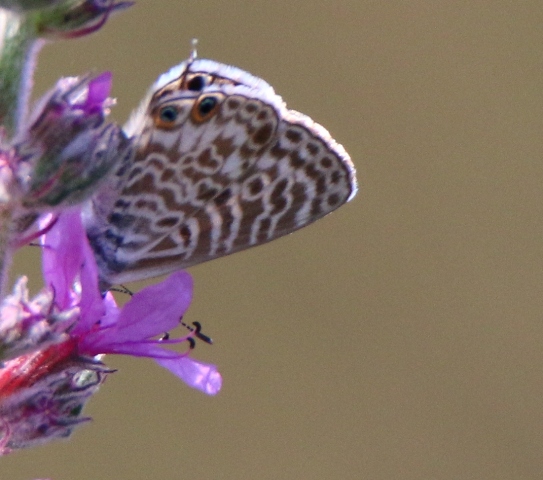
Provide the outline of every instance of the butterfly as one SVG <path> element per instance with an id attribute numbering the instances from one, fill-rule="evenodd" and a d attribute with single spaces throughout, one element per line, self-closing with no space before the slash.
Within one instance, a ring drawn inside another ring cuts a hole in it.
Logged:
<path id="1" fill-rule="evenodd" d="M 88 237 L 97 259 L 102 285 L 112 285 L 161 275 L 268 242 L 305 226 L 326 215 L 354 197 L 357 187 L 355 167 L 343 147 L 332 139 L 328 131 L 305 115 L 287 108 L 282 99 L 267 82 L 238 68 L 193 56 L 159 77 L 124 128 L 133 143 L 135 153 L 119 165 L 106 183 L 85 208 L 84 219 Z"/>

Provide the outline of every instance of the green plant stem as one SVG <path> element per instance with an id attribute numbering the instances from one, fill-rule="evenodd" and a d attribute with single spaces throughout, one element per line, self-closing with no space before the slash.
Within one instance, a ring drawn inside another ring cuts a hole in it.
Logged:
<path id="1" fill-rule="evenodd" d="M 2 170 L 1 180 L 0 209 L 0 293 L 2 297 L 6 294 L 9 268 L 11 264 L 12 249 L 10 248 L 14 208 L 14 200 L 11 194 L 14 178 L 10 171 L 11 165 L 9 159 L 9 141 L 17 132 L 24 120 L 29 94 L 34 64 L 33 60 L 37 51 L 38 42 L 31 26 L 25 19 L 26 17 L 5 9 L 0 9 L 0 155 L 0 166 Z"/>
<path id="2" fill-rule="evenodd" d="M 26 112 L 26 104 L 28 100 L 28 92 L 25 84 L 31 81 L 33 65 L 37 47 L 36 37 L 31 24 L 25 21 L 25 17 L 11 11 L 0 9 L 0 123 L 4 128 L 7 135 L 11 137 L 16 131 Z"/>

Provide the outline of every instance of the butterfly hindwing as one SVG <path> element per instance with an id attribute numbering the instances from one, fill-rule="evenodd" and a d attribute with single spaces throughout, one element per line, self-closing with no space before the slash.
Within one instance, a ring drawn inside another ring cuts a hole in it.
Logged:
<path id="1" fill-rule="evenodd" d="M 267 242 L 309 224 L 338 207 L 354 195 L 356 184 L 354 168 L 345 150 L 332 139 L 326 130 L 304 115 L 287 109 L 282 101 L 265 82 L 238 69 L 206 60 L 197 60 L 161 78 L 150 94 L 147 103 L 130 122 L 135 146 L 135 157 L 118 171 L 113 192 L 102 192 L 95 197 L 88 223 L 88 234 L 97 256 L 103 282 L 119 283 L 166 273 Z"/>

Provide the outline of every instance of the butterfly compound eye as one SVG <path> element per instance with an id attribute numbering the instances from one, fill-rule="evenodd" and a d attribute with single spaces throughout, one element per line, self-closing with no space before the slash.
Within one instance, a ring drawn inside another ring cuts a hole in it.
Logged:
<path id="1" fill-rule="evenodd" d="M 198 99 L 193 108 L 191 116 L 193 121 L 196 123 L 201 123 L 208 120 L 216 114 L 219 108 L 221 98 L 217 95 L 208 95 L 206 96 L 202 96 Z"/>
<path id="2" fill-rule="evenodd" d="M 171 105 L 161 106 L 154 116 L 154 122 L 156 127 L 164 129 L 169 129 L 174 127 L 177 119 L 179 115 L 179 111 L 175 106 Z"/>

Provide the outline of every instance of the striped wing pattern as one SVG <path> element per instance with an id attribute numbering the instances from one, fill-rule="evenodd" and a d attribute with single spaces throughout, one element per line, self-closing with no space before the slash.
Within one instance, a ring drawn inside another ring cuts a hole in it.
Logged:
<path id="1" fill-rule="evenodd" d="M 167 273 L 267 242 L 303 227 L 331 212 L 353 197 L 357 189 L 354 165 L 342 146 L 335 142 L 326 130 L 303 114 L 287 109 L 283 101 L 266 82 L 239 69 L 208 60 L 193 60 L 184 63 L 159 78 L 139 110 L 135 112 L 126 129 L 136 143 L 134 155 L 121 165 L 104 188 L 93 199 L 85 214 L 88 236 L 95 251 L 104 284 L 122 283 Z"/>

